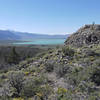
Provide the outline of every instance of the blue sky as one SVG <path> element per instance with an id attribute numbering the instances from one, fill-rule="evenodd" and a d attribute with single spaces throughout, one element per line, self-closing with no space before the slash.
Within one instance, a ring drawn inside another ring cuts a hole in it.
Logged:
<path id="1" fill-rule="evenodd" d="M 6 30 L 6 29 L 18 31 L 27 32 L 37 33 L 50 34 L 61 34 L 72 33 L 85 24 L 90 24 L 93 22 L 97 23 L 95 24 L 100 24 L 100 0 L 0 0 L 0 29 Z"/>

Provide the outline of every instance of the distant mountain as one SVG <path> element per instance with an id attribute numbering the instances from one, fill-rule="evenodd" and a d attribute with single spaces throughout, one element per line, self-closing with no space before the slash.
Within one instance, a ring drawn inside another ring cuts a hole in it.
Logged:
<path id="1" fill-rule="evenodd" d="M 6 31 L 0 30 L 0 40 L 17 40 L 22 38 L 18 35 L 17 35 L 10 31 Z"/>
<path id="2" fill-rule="evenodd" d="M 66 39 L 69 35 L 70 34 L 62 35 L 46 35 L 42 34 L 30 33 L 22 32 L 18 32 L 6 30 L 0 30 L 0 40 L 28 40 L 40 38 L 48 38 L 46 39 L 53 38 L 65 38 Z"/>

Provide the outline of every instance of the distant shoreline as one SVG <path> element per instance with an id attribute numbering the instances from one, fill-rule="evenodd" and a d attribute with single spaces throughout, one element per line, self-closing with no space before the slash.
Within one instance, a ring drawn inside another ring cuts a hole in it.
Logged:
<path id="1" fill-rule="evenodd" d="M 47 44 L 49 43 L 43 44 L 45 43 L 41 44 L 37 43 L 39 44 L 32 43 L 34 44 L 31 43 L 35 41 L 33 40 L 0 40 L 0 46 L 51 46 L 64 45 L 64 43 L 65 39 L 61 39 L 63 38 L 59 39 L 57 37 L 57 39 L 34 39 L 38 41 L 39 40 L 40 40 L 41 43 L 42 40 L 46 40 L 44 42 L 48 40 L 51 42 L 53 43 L 51 43 Z M 55 42 L 55 40 L 58 40 L 56 41 L 60 43 L 55 43 L 54 43 L 50 40 L 53 40 Z M 62 42 L 61 44 L 59 40 L 63 40 L 63 42 L 61 41 Z"/>

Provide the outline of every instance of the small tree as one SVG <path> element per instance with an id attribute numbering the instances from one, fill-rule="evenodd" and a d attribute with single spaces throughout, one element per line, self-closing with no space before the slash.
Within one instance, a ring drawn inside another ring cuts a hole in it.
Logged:
<path id="1" fill-rule="evenodd" d="M 95 22 L 93 22 L 92 24 L 94 27 L 95 23 Z"/>
<path id="2" fill-rule="evenodd" d="M 93 21 L 91 28 L 93 31 L 94 29 L 95 21 L 94 23 Z"/>
<path id="3" fill-rule="evenodd" d="M 13 47 L 11 52 L 9 56 L 8 57 L 7 62 L 11 64 L 18 64 L 20 60 L 20 57 L 18 53 L 16 52 L 15 47 Z"/>

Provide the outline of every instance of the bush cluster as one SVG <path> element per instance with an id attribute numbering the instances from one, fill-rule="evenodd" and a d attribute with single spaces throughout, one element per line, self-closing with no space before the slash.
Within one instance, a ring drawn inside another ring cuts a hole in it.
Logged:
<path id="1" fill-rule="evenodd" d="M 90 78 L 92 82 L 94 82 L 98 87 L 100 84 L 100 68 L 95 68 Z"/>
<path id="2" fill-rule="evenodd" d="M 69 56 L 73 57 L 75 53 L 74 49 L 73 49 L 69 47 L 66 46 L 62 48 L 62 52 L 67 56 Z"/>
<path id="3" fill-rule="evenodd" d="M 55 71 L 58 77 L 64 77 L 67 73 L 68 71 L 69 73 L 70 67 L 69 66 L 61 64 L 57 64 L 55 68 Z"/>
<path id="4" fill-rule="evenodd" d="M 52 60 L 48 61 L 45 63 L 45 70 L 48 72 L 52 72 L 54 69 L 55 65 L 54 61 L 50 61 Z"/>
<path id="5" fill-rule="evenodd" d="M 10 72 L 9 75 L 9 82 L 12 88 L 14 88 L 15 92 L 14 90 L 13 96 L 15 97 L 19 97 L 22 89 L 23 87 L 24 76 L 23 72 L 17 71 L 18 72 L 13 71 L 15 72 Z"/>

